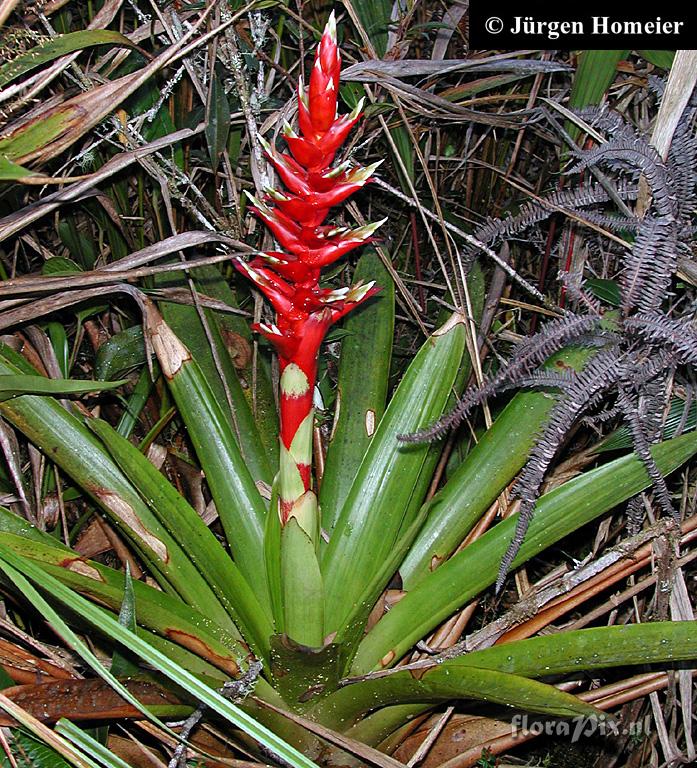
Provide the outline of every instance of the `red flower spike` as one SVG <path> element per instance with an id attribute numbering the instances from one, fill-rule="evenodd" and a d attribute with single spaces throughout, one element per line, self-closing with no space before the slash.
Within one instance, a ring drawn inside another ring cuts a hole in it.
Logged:
<path id="1" fill-rule="evenodd" d="M 316 498 L 312 490 L 312 455 L 313 397 L 320 347 L 329 327 L 379 290 L 373 283 L 335 289 L 319 287 L 320 268 L 332 263 L 350 251 L 371 241 L 373 233 L 385 220 L 354 229 L 323 224 L 331 208 L 340 204 L 369 181 L 379 163 L 364 167 L 352 167 L 348 161 L 331 168 L 335 155 L 360 117 L 363 105 L 362 100 L 350 114 L 338 117 L 337 106 L 341 61 L 337 43 L 335 21 L 332 13 L 317 49 L 308 88 L 300 81 L 298 89 L 298 135 L 288 123 L 282 130 L 290 154 L 279 152 L 260 136 L 259 141 L 287 191 L 268 189 L 265 203 L 248 194 L 252 210 L 269 228 L 284 250 L 261 253 L 249 263 L 234 261 L 236 268 L 254 282 L 269 300 L 277 314 L 276 323 L 261 323 L 251 326 L 274 346 L 279 355 L 280 385 L 281 447 L 279 485 L 279 510 L 283 525 L 292 515 L 314 541 L 318 527 Z"/>
<path id="2" fill-rule="evenodd" d="M 318 47 L 310 79 L 309 92 L 309 111 L 312 124 L 315 130 L 321 133 L 327 131 L 336 118 L 337 98 L 338 94 L 341 60 L 338 50 L 334 15 L 332 12 Z"/>
<path id="3" fill-rule="evenodd" d="M 329 212 L 329 206 L 323 207 L 319 207 L 321 202 L 314 197 L 306 201 L 299 197 L 295 196 L 285 196 L 273 190 L 269 190 L 268 195 L 275 203 L 278 209 L 282 211 L 287 217 L 301 221 L 304 226 L 315 227 L 319 226 L 326 218 Z"/>
<path id="4" fill-rule="evenodd" d="M 316 53 L 316 58 L 319 62 L 324 72 L 331 72 L 336 70 L 337 76 L 340 71 L 341 60 L 337 42 L 336 22 L 333 10 L 330 15 L 322 37 Z"/>
<path id="5" fill-rule="evenodd" d="M 304 258 L 307 263 L 317 267 L 324 266 L 332 263 L 342 256 L 357 248 L 372 242 L 372 233 L 387 220 L 386 218 L 375 223 L 340 234 L 335 237 L 326 239 L 331 240 L 330 244 L 308 251 Z"/>
<path id="6" fill-rule="evenodd" d="M 261 255 L 276 272 L 288 280 L 295 282 L 300 282 L 304 280 L 310 280 L 316 283 L 319 279 L 320 271 L 318 267 L 314 268 L 300 261 L 294 256 L 280 252 L 272 251 Z"/>

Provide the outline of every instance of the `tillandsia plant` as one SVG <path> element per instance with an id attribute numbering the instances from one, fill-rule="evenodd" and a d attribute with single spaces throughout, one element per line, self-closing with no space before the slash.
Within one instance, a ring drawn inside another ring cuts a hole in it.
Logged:
<path id="1" fill-rule="evenodd" d="M 251 278 L 270 301 L 277 315 L 275 324 L 260 323 L 253 327 L 272 343 L 278 353 L 280 372 L 280 469 L 277 486 L 280 522 L 284 529 L 293 519 L 316 550 L 319 543 L 320 518 L 312 479 L 313 399 L 321 344 L 330 326 L 379 291 L 373 281 L 348 288 L 335 289 L 320 287 L 320 270 L 366 242 L 383 221 L 353 229 L 325 224 L 331 208 L 345 201 L 352 193 L 364 186 L 380 163 L 368 167 L 352 166 L 348 161 L 332 167 L 336 154 L 361 116 L 362 100 L 349 115 L 340 117 L 337 111 L 341 58 L 337 43 L 335 18 L 332 12 L 316 52 L 308 89 L 300 78 L 297 95 L 299 135 L 286 123 L 282 132 L 291 154 L 279 153 L 261 138 L 266 153 L 288 191 L 266 190 L 274 209 L 252 197 L 253 211 L 263 220 L 286 251 L 265 253 L 250 262 L 236 261 L 237 268 Z M 287 632 L 299 642 L 321 646 L 321 614 L 313 626 L 296 626 L 292 610 L 287 612 Z M 306 547 L 294 550 L 300 558 L 313 557 Z M 289 562 L 287 571 L 295 571 L 295 565 Z"/>
<path id="2" fill-rule="evenodd" d="M 61 296 L 38 301 L 34 310 L 101 313 L 107 303 L 121 319 L 131 316 L 103 285 L 127 295 L 144 315 L 98 348 L 94 375 L 110 384 L 70 380 L 78 350 L 60 355 L 64 381 L 41 376 L 19 344 L 0 343 L 0 427 L 3 447 L 19 436 L 53 473 L 42 485 L 16 460 L 0 482 L 15 511 L 0 506 L 0 573 L 10 616 L 28 602 L 84 663 L 78 670 L 44 662 L 41 683 L 6 691 L 0 705 L 72 760 L 78 749 L 97 750 L 87 735 L 62 720 L 53 731 L 41 730 L 18 703 L 49 724 L 58 719 L 180 718 L 195 710 L 187 728 L 203 716 L 228 721 L 226 754 L 312 768 L 310 760 L 350 766 L 349 751 L 362 763 L 395 764 L 371 748 L 390 750 L 409 721 L 448 700 L 476 700 L 501 720 L 511 708 L 555 716 L 601 716 L 618 684 L 576 696 L 554 686 L 558 678 L 610 667 L 697 659 L 697 636 L 692 622 L 664 621 L 534 634 L 586 598 L 586 591 L 561 607 L 559 597 L 582 587 L 597 595 L 598 558 L 536 589 L 530 599 L 534 623 L 517 606 L 469 636 L 466 644 L 445 650 L 439 638 L 457 636 L 474 602 L 492 588 L 521 516 L 515 513 L 485 531 L 500 498 L 524 466 L 540 433 L 557 432 L 565 391 L 518 391 L 444 478 L 440 445 L 402 444 L 399 435 L 419 433 L 452 408 L 469 378 L 468 318 L 457 310 L 428 337 L 390 388 L 395 310 L 394 285 L 382 261 L 368 250 L 354 268 L 354 288 L 329 289 L 321 283 L 320 269 L 370 240 L 376 225 L 349 231 L 326 223 L 331 209 L 367 182 L 375 167 L 360 168 L 334 159 L 362 110 L 336 117 L 340 62 L 333 16 L 319 45 L 308 87 L 298 88 L 298 129 L 284 128 L 289 155 L 267 146 L 268 157 L 286 188 L 253 205 L 283 248 L 235 265 L 269 297 L 277 318 L 256 328 L 278 351 L 281 374 L 280 462 L 275 409 L 250 408 L 241 387 L 249 369 L 227 365 L 222 337 L 236 299 L 227 277 L 210 265 L 190 264 L 194 284 L 211 302 L 201 310 L 169 301 L 182 293 L 143 292 L 119 270 L 217 241 L 248 255 L 251 247 L 209 230 L 175 233 L 92 272 L 99 294 L 72 291 L 79 265 L 59 278 Z M 542 494 L 511 567 L 516 568 L 652 485 L 655 470 L 666 476 L 697 454 L 697 432 L 688 432 L 609 460 Z M 331 323 L 345 316 L 332 428 L 321 485 L 314 485 L 310 443 L 313 421 L 312 397 L 321 342 Z M 574 329 L 606 330 L 595 314 L 589 321 L 566 317 L 562 334 L 533 338 L 532 355 L 514 385 L 528 384 L 539 363 L 551 370 L 592 370 L 598 347 L 584 343 Z M 125 408 L 105 401 L 99 416 L 64 400 L 71 394 L 118 386 L 131 368 L 139 372 Z M 102 519 L 132 572 L 74 542 L 84 526 L 100 528 Z M 632 556 L 651 539 L 674 535 L 660 524 L 617 550 L 601 549 L 606 561 L 623 569 L 646 567 Z M 32 525 L 32 500 L 47 488 L 71 506 L 50 525 Z M 673 326 L 649 307 L 649 317 L 630 340 L 651 354 Z M 468 279 L 472 314 L 480 317 L 484 302 L 483 273 L 475 268 Z M 87 624 L 112 662 L 109 670 L 78 634 Z M 694 361 L 694 345 L 681 325 L 675 361 Z M 51 350 L 47 333 L 33 328 L 21 343 Z M 22 283 L 43 298 L 49 278 L 37 272 Z M 627 381 L 627 370 L 599 379 L 606 391 Z M 577 379 L 541 374 L 534 382 L 578 386 Z M 20 325 L 14 304 L 0 313 L 6 329 Z M 641 273 L 651 253 L 637 250 L 629 261 Z M 208 341 L 220 354 L 222 377 L 206 355 Z M 258 392 L 271 382 L 262 364 L 256 371 Z M 252 338 L 245 318 L 233 330 L 242 340 Z M 50 325 L 51 338 L 68 347 L 68 335 Z M 235 273 L 237 291 L 248 297 L 249 282 Z M 12 227 L 34 222 L 33 206 L 22 221 L 13 216 Z M 573 550 L 585 559 L 591 546 L 574 541 Z M 645 695 L 644 677 L 631 687 L 632 696 Z M 148 401 L 156 423 L 138 418 Z M 585 208 L 583 189 L 567 206 Z M 594 185 L 590 202 L 608 202 Z M 617 340 L 612 355 L 623 355 L 626 344 Z M 625 333 L 638 315 L 626 312 Z M 692 190 L 694 177 L 676 174 Z M 613 141 L 606 152 L 625 151 Z M 55 706 L 44 707 L 47 689 Z"/>
<path id="3" fill-rule="evenodd" d="M 653 463 L 649 446 L 662 435 L 662 415 L 666 409 L 667 379 L 697 363 L 697 337 L 689 315 L 678 319 L 668 316 L 663 307 L 681 254 L 690 254 L 694 230 L 693 222 L 696 180 L 697 144 L 693 129 L 697 115 L 697 96 L 692 96 L 679 120 L 665 161 L 651 144 L 620 117 L 603 109 L 587 109 L 583 115 L 610 137 L 599 147 L 578 153 L 579 163 L 569 171 L 570 175 L 593 165 L 615 167 L 627 174 L 615 192 L 621 199 L 636 200 L 639 195 L 638 175 L 641 171 L 651 192 L 651 204 L 644 216 L 611 214 L 585 209 L 611 200 L 608 190 L 596 180 L 526 205 L 515 217 L 489 220 L 476 231 L 479 240 L 489 243 L 527 229 L 551 215 L 555 204 L 580 213 L 580 220 L 605 227 L 610 231 L 631 232 L 634 240 L 617 255 L 622 265 L 616 306 L 603 306 L 597 297 L 562 274 L 569 297 L 577 303 L 580 311 L 569 311 L 523 342 L 512 357 L 493 378 L 467 392 L 454 409 L 428 429 L 405 440 L 434 439 L 461 423 L 478 403 L 512 386 L 552 387 L 564 392 L 513 490 L 522 503 L 516 535 L 503 560 L 496 587 L 500 589 L 524 537 L 549 466 L 574 423 L 583 415 L 606 424 L 621 416 L 631 433 L 634 447 L 652 480 L 656 507 L 679 522 L 680 517 L 674 507 L 663 476 Z M 583 371 L 541 372 L 537 367 L 553 353 L 572 343 L 598 346 L 599 352 Z M 632 500 L 630 526 L 637 531 L 645 514 L 643 498 Z M 654 79 L 652 88 L 662 93 L 663 84 Z"/>

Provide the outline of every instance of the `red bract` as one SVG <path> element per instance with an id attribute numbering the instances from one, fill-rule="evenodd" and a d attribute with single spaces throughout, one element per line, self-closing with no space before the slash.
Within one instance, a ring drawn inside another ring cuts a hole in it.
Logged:
<path id="1" fill-rule="evenodd" d="M 278 152 L 260 137 L 260 141 L 286 190 L 267 189 L 266 203 L 250 196 L 253 212 L 263 220 L 286 252 L 271 251 L 247 263 L 237 260 L 236 267 L 251 279 L 270 301 L 277 314 L 276 324 L 258 324 L 253 327 L 274 345 L 279 355 L 281 378 L 280 406 L 281 432 L 279 488 L 281 520 L 284 524 L 294 516 L 308 535 L 315 539 L 318 526 L 316 499 L 312 490 L 311 468 L 313 415 L 313 395 L 320 346 L 330 325 L 378 291 L 373 283 L 334 290 L 319 287 L 320 267 L 330 264 L 353 249 L 366 244 L 383 221 L 351 230 L 324 224 L 331 208 L 341 203 L 368 182 L 379 163 L 364 168 L 345 163 L 331 167 L 336 153 L 361 115 L 363 101 L 348 115 L 338 117 L 337 106 L 341 61 L 337 44 L 335 20 L 332 13 L 318 46 L 308 88 L 300 81 L 298 91 L 298 134 L 286 123 L 282 133 L 291 154 Z"/>

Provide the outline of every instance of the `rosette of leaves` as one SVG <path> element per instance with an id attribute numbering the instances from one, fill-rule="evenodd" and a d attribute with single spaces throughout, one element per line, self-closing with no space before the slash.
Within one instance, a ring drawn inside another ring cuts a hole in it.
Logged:
<path id="1" fill-rule="evenodd" d="M 357 266 L 359 288 L 331 289 L 319 285 L 319 268 L 369 239 L 372 230 L 347 231 L 323 224 L 329 210 L 367 180 L 368 171 L 330 163 L 360 111 L 339 119 L 335 112 L 340 61 L 332 21 L 320 43 L 308 91 L 299 89 L 299 133 L 285 129 L 290 156 L 267 150 L 288 192 L 270 191 L 275 209 L 256 201 L 256 210 L 284 248 L 237 267 L 255 281 L 275 307 L 277 322 L 256 327 L 278 350 L 281 373 L 281 457 L 279 474 L 270 494 L 254 479 L 246 453 L 262 441 L 243 440 L 235 431 L 197 361 L 151 302 L 140 296 L 145 332 L 220 519 L 217 536 L 189 502 L 140 449 L 105 420 L 93 417 L 34 386 L 0 402 L 0 414 L 69 478 L 76 498 L 112 521 L 150 577 L 136 582 L 119 570 L 83 556 L 7 509 L 0 508 L 0 563 L 6 588 L 33 605 L 93 672 L 120 693 L 135 718 L 181 717 L 182 706 L 196 709 L 196 716 L 223 718 L 245 734 L 239 742 L 258 757 L 307 767 L 312 759 L 337 762 L 349 750 L 364 760 L 387 760 L 371 750 L 410 719 L 443 701 L 463 700 L 562 717 L 597 715 L 596 707 L 552 684 L 555 676 L 630 664 L 673 662 L 697 657 L 697 639 L 691 622 L 596 628 L 541 637 L 398 667 L 446 619 L 495 583 L 501 561 L 513 538 L 518 516 L 509 517 L 463 548 L 462 541 L 523 466 L 539 432 L 555 424 L 559 394 L 518 392 L 436 494 L 428 495 L 441 457 L 438 445 L 404 445 L 397 437 L 424 429 L 448 411 L 463 388 L 469 365 L 464 314 L 456 312 L 424 342 L 392 393 L 388 387 L 395 301 L 389 275 L 372 253 L 364 255 Z M 646 460 L 664 477 L 697 453 L 697 436 L 686 434 L 600 465 L 538 498 L 536 513 L 512 565 L 519 565 L 653 484 Z M 330 324 L 360 303 L 364 305 L 345 321 L 335 423 L 320 487 L 309 444 L 313 429 L 312 394 L 321 340 Z M 135 684 L 145 666 L 114 676 L 77 633 L 87 626 L 116 652 L 147 663 L 147 679 L 170 689 L 179 701 L 138 699 Z M 562 349 L 552 361 L 580 371 L 599 364 L 595 347 Z M 0 377 L 37 376 L 27 360 L 4 344 L 0 349 Z M 380 601 L 397 573 L 401 578 L 402 598 L 387 612 Z M 57 734 L 95 755 L 96 746 L 62 722 Z M 643 333 L 660 333 L 663 321 L 645 326 Z M 554 351 L 537 344 L 536 360 Z M 53 730 L 52 746 L 67 748 Z M 33 720 L 25 722 L 47 738 Z"/>

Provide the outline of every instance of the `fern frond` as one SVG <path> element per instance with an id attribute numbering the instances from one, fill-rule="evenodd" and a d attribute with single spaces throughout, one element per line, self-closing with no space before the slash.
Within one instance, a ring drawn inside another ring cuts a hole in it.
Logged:
<path id="1" fill-rule="evenodd" d="M 549 419 L 513 489 L 513 495 L 521 500 L 519 515 L 514 536 L 502 560 L 495 588 L 499 591 L 517 555 L 528 528 L 547 472 L 558 451 L 567 438 L 572 427 L 582 414 L 594 404 L 606 391 L 617 383 L 622 368 L 615 349 L 601 351 L 590 360 L 582 372 L 577 373 L 572 382 L 566 386 L 563 397 L 552 410 Z"/>
<path id="2" fill-rule="evenodd" d="M 670 515 L 679 521 L 679 517 L 676 512 L 670 499 L 670 495 L 663 476 L 657 466 L 650 451 L 650 442 L 644 430 L 639 410 L 639 405 L 637 397 L 627 389 L 622 387 L 618 396 L 618 402 L 631 433 L 634 451 L 643 463 L 652 482 L 655 497 L 664 513 Z"/>
<path id="3" fill-rule="evenodd" d="M 674 319 L 657 312 L 648 312 L 634 315 L 624 321 L 625 329 L 632 332 L 645 341 L 660 347 L 666 347 L 673 350 L 680 363 L 687 365 L 697 365 L 697 331 L 682 319 Z"/>
<path id="4" fill-rule="evenodd" d="M 695 136 L 693 124 L 695 109 L 686 111 L 674 134 L 668 156 L 668 162 L 672 171 L 675 194 L 678 205 L 678 221 L 688 237 L 692 234 L 689 226 L 697 204 L 697 136 Z"/>
<path id="5" fill-rule="evenodd" d="M 593 149 L 579 152 L 579 162 L 568 171 L 567 175 L 575 174 L 590 166 L 601 164 L 618 163 L 644 175 L 650 187 L 653 199 L 653 205 L 660 216 L 677 216 L 677 204 L 674 192 L 672 177 L 669 170 L 658 153 L 646 140 L 638 138 L 619 137 Z"/>
<path id="6" fill-rule="evenodd" d="M 599 317 L 602 313 L 601 305 L 597 298 L 592 295 L 582 286 L 577 285 L 576 281 L 571 273 L 562 270 L 557 274 L 564 286 L 570 299 L 579 306 L 584 306 L 595 315 Z"/>
<path id="7" fill-rule="evenodd" d="M 605 188 L 595 181 L 588 181 L 573 189 L 555 190 L 539 200 L 528 202 L 522 205 L 517 214 L 501 218 L 489 218 L 477 228 L 474 234 L 478 241 L 491 245 L 502 239 L 515 236 L 555 214 L 560 209 L 574 211 L 593 205 L 611 202 L 611 196 Z M 637 184 L 630 182 L 623 182 L 617 186 L 617 194 L 624 200 L 635 199 L 638 193 Z M 475 253 L 477 249 L 471 249 L 471 255 Z"/>
<path id="8" fill-rule="evenodd" d="M 635 241 L 630 251 L 625 255 L 623 269 L 619 279 L 622 297 L 622 309 L 625 315 L 637 307 L 645 313 L 658 309 L 666 294 L 676 267 L 676 250 L 675 246 L 676 234 L 675 220 L 670 216 L 655 217 L 647 216 L 642 222 Z"/>
<path id="9" fill-rule="evenodd" d="M 632 218 L 618 214 L 597 212 L 598 211 L 584 211 L 581 213 L 577 211 L 576 216 L 583 221 L 614 233 L 631 232 L 637 231 L 640 225 L 640 220 L 636 218 Z"/>

